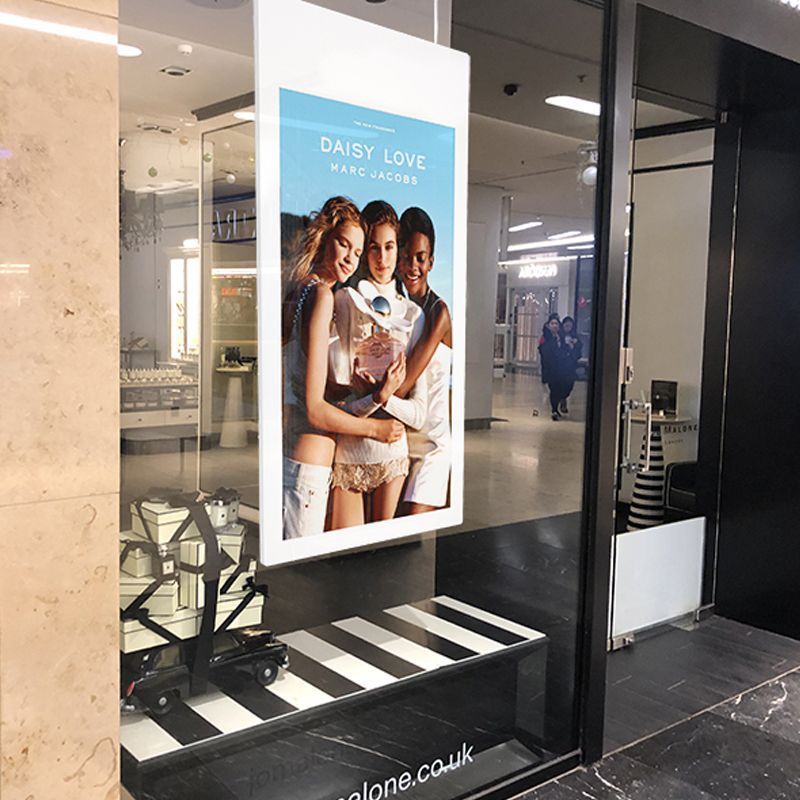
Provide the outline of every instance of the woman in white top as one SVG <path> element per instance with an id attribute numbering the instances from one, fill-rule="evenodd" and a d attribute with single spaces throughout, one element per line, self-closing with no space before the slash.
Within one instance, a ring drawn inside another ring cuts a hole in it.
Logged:
<path id="1" fill-rule="evenodd" d="M 421 339 L 408 358 L 405 381 L 396 394 L 403 398 L 421 378 L 427 382 L 427 405 L 424 425 L 417 431 L 410 431 L 408 436 L 411 466 L 403 497 L 410 513 L 422 513 L 446 506 L 452 461 L 450 415 L 450 385 L 452 354 L 452 324 L 447 304 L 429 287 L 428 276 L 434 265 L 435 230 L 431 219 L 423 209 L 412 207 L 405 211 L 400 220 L 400 274 L 409 297 L 424 311 L 425 325 Z"/>
<path id="2" fill-rule="evenodd" d="M 366 248 L 353 284 L 335 292 L 334 324 L 338 339 L 331 354 L 337 383 L 376 390 L 345 406 L 353 414 L 396 418 L 413 429 L 424 426 L 426 405 L 426 380 L 418 380 L 404 400 L 393 395 L 405 379 L 405 354 L 418 340 L 423 328 L 422 310 L 402 294 L 396 281 L 399 219 L 390 204 L 374 200 L 364 208 L 362 215 L 368 226 Z M 408 446 L 405 433 L 397 441 L 386 443 L 346 434 L 338 435 L 332 474 L 333 493 L 331 528 L 343 528 L 364 524 L 364 496 L 371 494 L 370 522 L 394 517 L 409 468 Z M 385 369 L 385 374 L 370 375 L 366 366 L 371 366 L 378 372 Z M 386 360 L 394 359 L 386 370 Z"/>
<path id="3" fill-rule="evenodd" d="M 284 535 L 286 539 L 322 533 L 325 520 L 336 434 L 348 434 L 366 440 L 370 437 L 389 446 L 401 439 L 405 442 L 405 427 L 395 420 L 358 418 L 326 401 L 324 396 L 328 374 L 328 350 L 334 305 L 333 286 L 347 280 L 356 270 L 364 244 L 365 228 L 357 207 L 347 198 L 333 197 L 312 218 L 305 232 L 301 255 L 293 270 L 289 290 L 284 302 L 282 324 L 284 393 L 283 402 L 284 421 L 283 510 Z"/>

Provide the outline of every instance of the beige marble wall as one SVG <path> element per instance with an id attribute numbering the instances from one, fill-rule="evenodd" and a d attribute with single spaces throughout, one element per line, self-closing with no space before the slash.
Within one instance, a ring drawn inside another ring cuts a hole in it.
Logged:
<path id="1" fill-rule="evenodd" d="M 118 401 L 117 58 L 114 47 L 0 25 L 0 364 L 3 391 L 0 409 L 0 686 L 0 796 L 5 800 L 107 800 L 118 797 L 118 617 L 117 530 L 119 476 Z M 2 0 L 2 11 L 108 33 L 116 33 L 116 0 Z"/>

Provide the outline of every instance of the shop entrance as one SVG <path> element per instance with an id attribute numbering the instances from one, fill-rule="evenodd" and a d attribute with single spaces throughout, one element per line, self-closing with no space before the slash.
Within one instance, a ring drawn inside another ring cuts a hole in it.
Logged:
<path id="1" fill-rule="evenodd" d="M 612 648 L 620 648 L 654 627 L 695 614 L 701 606 L 704 562 L 705 520 L 697 504 L 698 441 L 703 375 L 703 348 L 716 112 L 713 108 L 685 110 L 642 91 L 637 101 L 629 202 L 628 251 L 617 483 L 617 507 L 610 634 Z"/>
<path id="2" fill-rule="evenodd" d="M 795 427 L 788 398 L 795 385 L 786 357 L 796 346 L 797 293 L 791 278 L 798 242 L 794 180 L 800 160 L 797 139 L 799 65 L 636 3 L 635 47 L 630 48 L 634 104 L 626 189 L 617 197 L 615 231 L 625 231 L 625 270 L 616 485 L 616 524 L 613 546 L 605 741 L 607 752 L 656 731 L 776 674 L 750 652 L 747 636 L 761 636 L 761 629 L 798 637 L 796 587 L 800 566 L 792 539 L 797 517 Z"/>

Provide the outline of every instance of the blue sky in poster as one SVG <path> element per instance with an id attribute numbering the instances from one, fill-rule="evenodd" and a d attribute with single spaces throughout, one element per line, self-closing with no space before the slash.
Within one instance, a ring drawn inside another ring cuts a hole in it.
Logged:
<path id="1" fill-rule="evenodd" d="M 318 210 L 330 196 L 339 195 L 350 197 L 361 209 L 371 200 L 383 200 L 393 205 L 399 216 L 409 206 L 420 206 L 430 215 L 436 230 L 435 262 L 429 281 L 433 289 L 444 298 L 452 312 L 454 200 L 454 129 L 431 123 L 282 89 L 280 93 L 280 182 L 281 212 L 302 215 Z"/>

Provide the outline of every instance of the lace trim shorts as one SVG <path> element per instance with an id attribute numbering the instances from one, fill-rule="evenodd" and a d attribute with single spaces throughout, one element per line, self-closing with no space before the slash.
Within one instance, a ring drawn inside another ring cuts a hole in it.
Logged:
<path id="1" fill-rule="evenodd" d="M 329 467 L 301 463 L 284 457 L 283 476 L 283 539 L 293 539 L 322 533 L 324 529 L 329 493 L 331 471 Z"/>
<path id="2" fill-rule="evenodd" d="M 397 477 L 405 477 L 409 471 L 409 457 L 400 458 L 382 462 L 366 464 L 334 463 L 332 477 L 332 487 L 357 492 L 369 492 Z"/>

